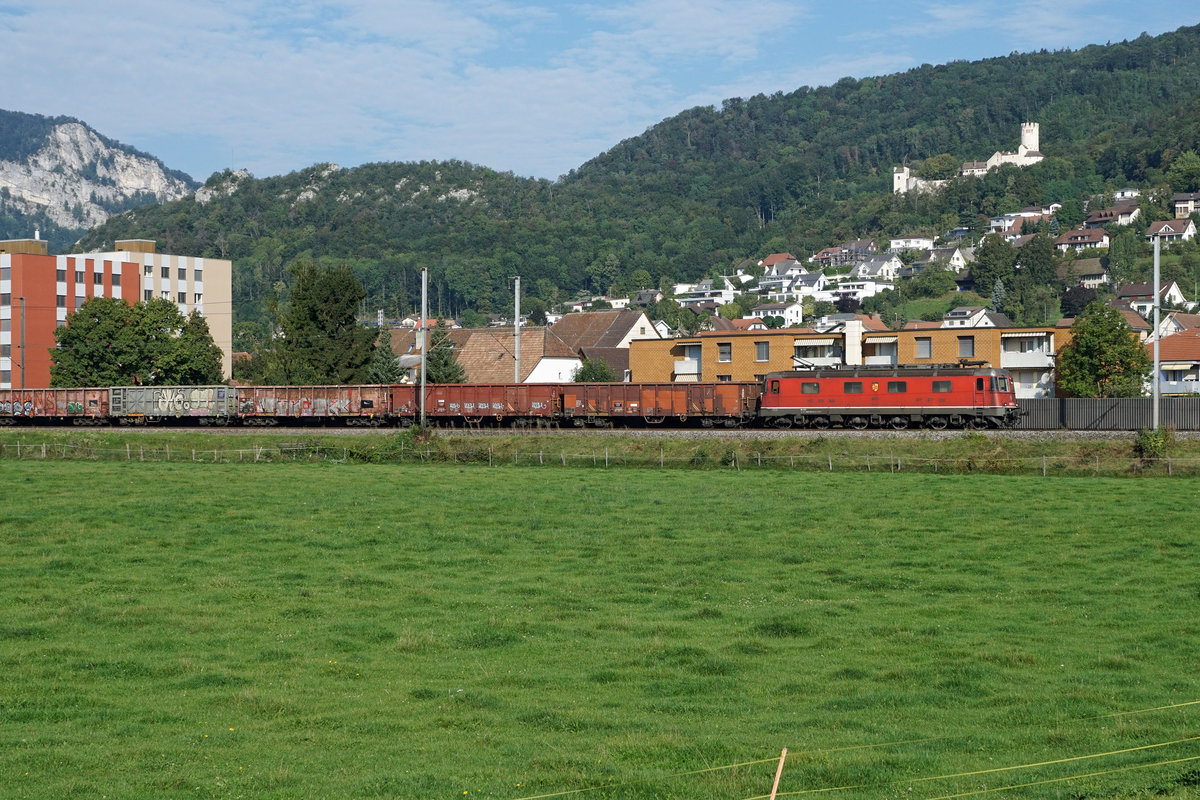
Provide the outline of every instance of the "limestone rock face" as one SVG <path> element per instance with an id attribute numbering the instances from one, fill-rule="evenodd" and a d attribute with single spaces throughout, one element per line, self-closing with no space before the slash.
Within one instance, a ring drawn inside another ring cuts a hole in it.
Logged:
<path id="1" fill-rule="evenodd" d="M 0 206 L 10 213 L 29 215 L 44 215 L 57 225 L 73 229 L 91 228 L 103 223 L 114 213 L 135 204 L 171 201 L 192 193 L 192 188 L 186 181 L 171 175 L 154 159 L 110 146 L 101 137 L 81 123 L 69 122 L 53 126 L 41 148 L 22 161 L 0 161 Z"/>

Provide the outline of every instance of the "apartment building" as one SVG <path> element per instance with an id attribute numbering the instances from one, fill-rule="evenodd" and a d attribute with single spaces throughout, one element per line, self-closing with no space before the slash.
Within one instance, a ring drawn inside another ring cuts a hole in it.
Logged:
<path id="1" fill-rule="evenodd" d="M 183 313 L 200 312 L 207 320 L 215 342 L 222 352 L 222 372 L 229 376 L 232 366 L 232 265 L 229 260 L 199 258 L 156 253 L 155 242 L 146 240 L 120 240 L 111 252 L 65 255 L 48 255 L 46 241 L 35 239 L 0 241 L 0 388 L 36 388 L 50 385 L 51 350 L 55 347 L 55 330 L 66 323 L 67 317 L 91 297 L 117 298 L 129 303 L 159 297 L 174 301 Z"/>

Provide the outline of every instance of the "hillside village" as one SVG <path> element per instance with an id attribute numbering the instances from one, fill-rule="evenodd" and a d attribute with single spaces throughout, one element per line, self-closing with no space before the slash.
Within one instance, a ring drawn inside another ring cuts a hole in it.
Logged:
<path id="1" fill-rule="evenodd" d="M 952 229 L 935 236 L 917 232 L 882 242 L 871 239 L 847 240 L 800 258 L 786 251 L 743 261 L 727 272 L 693 282 L 641 289 L 622 295 L 587 295 L 521 321 L 522 381 L 565 380 L 588 359 L 603 360 L 616 378 L 636 382 L 754 381 L 771 371 L 833 365 L 897 365 L 981 360 L 1012 371 L 1019 398 L 1053 397 L 1056 356 L 1070 340 L 1073 315 L 1096 299 L 1115 307 L 1148 349 L 1156 338 L 1163 342 L 1162 391 L 1168 394 L 1200 394 L 1200 314 L 1175 279 L 1161 282 L 1161 328 L 1152 330 L 1153 287 L 1145 281 L 1121 281 L 1109 252 L 1114 236 L 1133 233 L 1149 247 L 1156 239 L 1165 254 L 1173 247 L 1194 247 L 1200 193 L 1176 193 L 1171 200 L 1174 218 L 1145 223 L 1141 191 L 1129 188 L 1090 200 L 1082 223 L 1061 231 L 1058 202 L 993 216 L 983 237 L 971 245 L 967 228 Z M 1014 275 L 1033 263 L 1025 257 L 1035 239 L 1052 248 L 1052 278 L 1063 287 L 1060 316 L 1033 324 L 1018 324 L 1005 314 L 1003 279 L 980 287 L 980 253 L 988 248 L 1009 248 L 1015 254 Z M 512 380 L 513 321 L 493 314 L 487 328 L 466 329 L 448 319 L 456 352 L 471 382 Z M 943 287 L 964 300 L 931 318 L 901 319 L 883 313 L 881 299 L 920 294 L 923 286 Z M 962 165 L 960 178 L 1003 164 L 1022 165 L 1040 160 L 1037 123 L 1026 123 L 1018 151 Z M 407 368 L 415 368 L 420 347 L 416 318 L 400 319 L 391 344 Z M 947 184 L 908 177 L 907 168 L 897 168 L 896 191 L 937 192 Z"/>

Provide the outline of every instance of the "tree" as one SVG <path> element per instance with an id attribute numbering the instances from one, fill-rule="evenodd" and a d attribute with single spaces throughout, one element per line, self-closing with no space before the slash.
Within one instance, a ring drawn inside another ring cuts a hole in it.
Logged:
<path id="1" fill-rule="evenodd" d="M 1200 191 L 1200 156 L 1194 151 L 1185 151 L 1175 158 L 1167 172 L 1167 178 L 1175 192 L 1193 192 Z"/>
<path id="2" fill-rule="evenodd" d="M 430 333 L 429 346 L 425 361 L 426 383 L 445 384 L 465 383 L 466 379 L 465 370 L 458 361 L 454 352 L 453 343 L 449 335 L 449 328 L 440 319 Z"/>
<path id="3" fill-rule="evenodd" d="M 374 350 L 375 332 L 358 323 L 356 313 L 359 302 L 366 296 L 362 286 L 346 265 L 324 267 L 311 263 L 298 263 L 291 268 L 295 283 L 286 306 L 276 319 L 281 334 L 273 341 L 268 376 L 269 381 L 285 385 L 308 384 L 354 384 L 367 382 Z"/>
<path id="4" fill-rule="evenodd" d="M 1150 358 L 1133 335 L 1130 327 L 1118 310 L 1095 301 L 1077 318 L 1072 328 L 1072 341 L 1062 349 L 1058 362 L 1058 391 L 1067 396 L 1082 397 L 1133 397 L 1142 395 L 1144 379 L 1150 367 Z"/>
<path id="5" fill-rule="evenodd" d="M 916 170 L 917 176 L 927 180 L 942 180 L 952 178 L 956 176 L 961 166 L 961 160 L 950 154 L 945 153 L 925 159 Z"/>
<path id="6" fill-rule="evenodd" d="M 1108 254 L 1106 266 L 1113 282 L 1118 286 L 1134 281 L 1137 276 L 1136 262 L 1142 245 L 1141 237 L 1132 231 L 1123 230 L 1112 238 Z"/>
<path id="7" fill-rule="evenodd" d="M 970 269 L 977 291 L 983 292 L 994 286 L 997 279 L 1008 281 L 1013 276 L 1016 257 L 1016 253 L 1013 247 L 997 235 L 990 235 L 985 237 L 981 245 L 976 251 L 976 259 L 972 264 Z"/>
<path id="8" fill-rule="evenodd" d="M 175 304 L 160 298 L 129 305 L 118 299 L 97 297 L 85 301 L 55 333 L 57 347 L 51 351 L 51 385 L 56 386 L 157 385 L 194 385 L 220 382 L 222 353 L 214 343 L 206 321 L 196 311 L 186 318 Z"/>
<path id="9" fill-rule="evenodd" d="M 389 329 L 383 329 L 379 334 L 370 366 L 370 382 L 377 384 L 389 384 L 398 382 L 403 374 L 403 370 L 397 362 L 397 357 L 391 345 L 391 333 Z"/>
<path id="10" fill-rule="evenodd" d="M 1033 285 L 1053 284 L 1057 279 L 1057 261 L 1053 241 L 1048 235 L 1038 233 L 1017 251 L 1017 259 L 1021 273 Z"/>
<path id="11" fill-rule="evenodd" d="M 1006 292 L 1003 280 L 998 277 L 993 286 L 990 304 L 991 309 L 996 312 L 1003 312 L 1005 309 Z"/>
<path id="12" fill-rule="evenodd" d="M 1064 292 L 1061 299 L 1061 309 L 1064 316 L 1076 318 L 1092 303 L 1096 301 L 1097 294 L 1095 289 L 1076 285 Z"/>
<path id="13" fill-rule="evenodd" d="M 608 363 L 601 359 L 594 359 L 590 358 L 584 360 L 581 365 L 574 373 L 573 378 L 574 382 L 583 383 L 606 382 L 618 382 L 617 377 Z"/>

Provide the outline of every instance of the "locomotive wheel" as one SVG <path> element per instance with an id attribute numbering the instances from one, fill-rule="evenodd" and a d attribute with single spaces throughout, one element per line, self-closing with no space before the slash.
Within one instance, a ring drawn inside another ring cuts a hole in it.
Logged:
<path id="1" fill-rule="evenodd" d="M 774 417 L 772 424 L 779 429 L 789 429 L 793 426 L 793 421 L 791 417 L 783 416 Z"/>
<path id="2" fill-rule="evenodd" d="M 988 420 L 984 417 L 975 417 L 970 420 L 970 427 L 976 430 L 984 429 L 988 427 Z"/>
<path id="3" fill-rule="evenodd" d="M 909 422 L 906 417 L 894 416 L 888 420 L 888 425 L 895 430 L 903 430 L 908 428 Z"/>
<path id="4" fill-rule="evenodd" d="M 944 430 L 947 426 L 947 421 L 945 417 L 941 416 L 932 416 L 927 420 L 926 424 L 929 429 L 937 431 Z"/>
<path id="5" fill-rule="evenodd" d="M 811 419 L 810 423 L 810 427 L 821 430 L 827 429 L 830 425 L 830 421 L 828 417 L 818 416 Z"/>
<path id="6" fill-rule="evenodd" d="M 868 420 L 864 417 L 856 416 L 849 419 L 847 426 L 855 430 L 865 430 L 868 426 Z"/>

